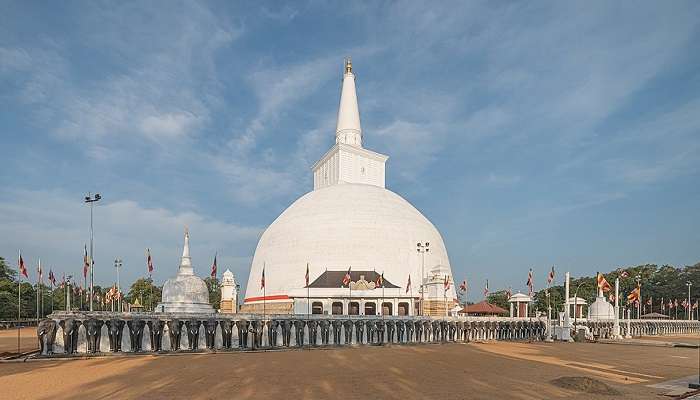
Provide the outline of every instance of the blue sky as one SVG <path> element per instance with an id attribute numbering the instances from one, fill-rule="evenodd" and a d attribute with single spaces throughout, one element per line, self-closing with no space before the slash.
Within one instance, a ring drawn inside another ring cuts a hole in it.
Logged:
<path id="1" fill-rule="evenodd" d="M 97 282 L 109 285 L 115 277 L 111 259 L 124 259 L 123 282 L 145 274 L 144 248 L 151 247 L 156 266 L 155 279 L 159 282 L 176 273 L 184 224 L 191 228 L 193 261 L 199 274 L 205 276 L 217 251 L 221 271 L 229 266 L 243 283 L 259 234 L 288 204 L 313 187 L 309 168 L 333 143 L 343 57 L 353 56 L 366 147 L 389 155 L 386 186 L 412 202 L 442 231 L 456 279 L 468 278 L 476 298 L 487 277 L 493 290 L 508 286 L 523 290 L 528 268 L 534 268 L 540 288 L 550 265 L 577 275 L 642 263 L 683 265 L 700 262 L 700 5 L 696 2 L 457 2 L 291 2 L 251 3 L 145 2 L 1 2 L 0 7 L 0 128 L 2 155 L 0 181 L 0 254 L 14 262 L 19 248 L 32 266 L 40 256 L 46 268 L 79 275 L 83 244 L 89 240 L 89 210 L 80 200 L 89 191 L 100 191 L 104 199 L 95 210 Z"/>

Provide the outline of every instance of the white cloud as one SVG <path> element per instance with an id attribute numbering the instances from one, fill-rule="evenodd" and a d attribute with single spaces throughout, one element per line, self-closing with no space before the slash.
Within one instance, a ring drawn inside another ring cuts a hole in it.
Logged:
<path id="1" fill-rule="evenodd" d="M 124 267 L 122 271 L 123 283 L 132 281 L 145 273 L 145 248 L 150 247 L 156 266 L 154 277 L 158 283 L 176 274 L 182 249 L 182 235 L 185 225 L 190 228 L 193 261 L 198 275 L 207 277 L 214 253 L 218 251 L 220 270 L 230 267 L 240 280 L 246 279 L 253 248 L 262 229 L 255 226 L 241 226 L 223 221 L 191 211 L 177 212 L 161 208 L 145 208 L 132 200 L 116 200 L 103 199 L 94 210 L 96 281 L 102 284 L 109 284 L 114 280 L 113 259 L 118 257 L 124 260 Z M 0 245 L 0 255 L 12 261 L 20 248 L 25 258 L 31 265 L 41 256 L 43 264 L 57 272 L 80 276 L 83 244 L 89 243 L 89 211 L 80 196 L 71 196 L 59 191 L 6 191 L 0 199 L 0 237 L 5 238 Z"/>

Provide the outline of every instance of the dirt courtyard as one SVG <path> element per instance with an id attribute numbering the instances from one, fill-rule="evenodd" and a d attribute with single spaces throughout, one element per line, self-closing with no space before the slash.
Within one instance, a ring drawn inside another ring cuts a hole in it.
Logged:
<path id="1" fill-rule="evenodd" d="M 0 330 L 0 358 L 12 355 L 17 354 L 18 342 L 18 329 L 9 329 L 7 330 Z M 36 331 L 37 333 L 37 327 L 26 327 L 20 329 L 20 352 L 22 353 L 38 349 L 39 346 Z"/>
<path id="2" fill-rule="evenodd" d="M 646 385 L 697 374 L 698 349 L 626 345 L 576 343 L 532 343 L 493 342 L 489 343 L 344 348 L 321 350 L 302 350 L 255 353 L 182 354 L 153 356 L 110 356 L 81 359 L 0 363 L 0 399 L 67 399 L 78 395 L 88 398 L 135 398 L 145 396 L 150 398 L 253 399 L 293 398 L 302 399 L 483 399 L 506 398 L 529 399 L 568 398 L 627 398 L 631 399 L 658 398 L 658 391 Z M 568 376 L 580 376 L 597 378 L 620 392 L 621 397 L 594 395 L 561 389 L 549 382 L 554 379 Z"/>

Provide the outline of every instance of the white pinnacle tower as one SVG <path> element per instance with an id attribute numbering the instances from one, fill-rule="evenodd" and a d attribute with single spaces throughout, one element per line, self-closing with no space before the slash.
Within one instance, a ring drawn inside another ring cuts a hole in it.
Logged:
<path id="1" fill-rule="evenodd" d="M 185 228 L 183 252 L 181 259 L 181 263 L 179 269 L 179 274 L 186 275 L 193 275 L 193 269 L 191 261 L 189 245 L 189 235 L 187 227 Z"/>
<path id="2" fill-rule="evenodd" d="M 345 68 L 343 78 L 341 95 L 337 121 L 336 134 L 336 143 L 342 143 L 359 147 L 362 147 L 362 133 L 360 121 L 359 110 L 355 84 L 355 76 L 352 70 L 352 63 L 349 57 L 345 61 Z"/>

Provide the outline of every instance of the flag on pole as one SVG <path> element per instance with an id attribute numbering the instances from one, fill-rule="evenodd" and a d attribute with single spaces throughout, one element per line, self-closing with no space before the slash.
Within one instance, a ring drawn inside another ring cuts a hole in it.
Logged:
<path id="1" fill-rule="evenodd" d="M 216 278 L 217 274 L 217 258 L 218 254 L 216 253 L 215 253 L 215 257 L 211 268 L 211 278 L 214 279 Z M 264 269 L 263 270 L 264 272 Z"/>
<path id="2" fill-rule="evenodd" d="M 63 272 L 62 277 L 60 288 L 62 289 L 64 288 L 66 284 L 65 273 L 64 274 Z"/>
<path id="3" fill-rule="evenodd" d="M 487 278 L 486 283 L 484 290 L 484 297 L 487 297 L 489 293 L 489 285 L 488 280 Z"/>
<path id="4" fill-rule="evenodd" d="M 52 269 L 51 268 L 49 274 L 48 278 L 52 285 L 52 287 L 56 286 L 56 280 L 55 276 L 52 271 Z"/>
<path id="5" fill-rule="evenodd" d="M 619 277 L 622 278 L 627 278 L 629 275 L 627 271 L 625 270 L 620 270 L 620 272 Z"/>
<path id="6" fill-rule="evenodd" d="M 648 305 L 652 305 L 652 297 L 651 297 L 647 300 L 646 304 Z"/>
<path id="7" fill-rule="evenodd" d="M 462 292 L 466 292 L 467 288 L 467 281 L 465 280 L 460 284 L 459 289 Z"/>
<path id="8" fill-rule="evenodd" d="M 376 283 L 376 287 L 383 287 L 384 283 L 383 272 L 382 274 L 378 274 L 376 280 L 375 285 Z"/>
<path id="9" fill-rule="evenodd" d="M 265 288 L 265 267 L 264 265 L 262 272 L 262 274 L 260 284 L 261 285 L 260 288 L 261 289 Z"/>
<path id="10" fill-rule="evenodd" d="M 603 291 L 604 293 L 610 291 L 611 291 L 612 287 L 611 286 L 602 274 L 598 272 L 597 275 L 597 285 L 598 289 Z"/>
<path id="11" fill-rule="evenodd" d="M 611 303 L 614 303 L 615 299 L 615 295 L 612 291 L 609 295 L 609 299 Z"/>
<path id="12" fill-rule="evenodd" d="M 552 266 L 551 270 L 548 275 L 547 282 L 549 284 L 550 284 L 554 281 L 555 275 L 555 270 L 554 266 Z"/>
<path id="13" fill-rule="evenodd" d="M 665 303 L 663 298 L 662 296 L 660 304 L 660 308 L 662 312 L 665 311 Z"/>
<path id="14" fill-rule="evenodd" d="M 681 304 L 681 306 L 685 309 L 689 308 L 688 307 L 688 305 L 687 300 L 684 299 Z"/>
<path id="15" fill-rule="evenodd" d="M 528 274 L 528 276 L 527 285 L 529 289 L 529 295 L 531 296 L 533 292 L 533 272 L 531 267 Z"/>
<path id="16" fill-rule="evenodd" d="M 351 268 L 350 266 L 342 281 L 342 285 L 349 285 L 349 284 L 351 281 Z"/>
<path id="17" fill-rule="evenodd" d="M 151 275 L 154 269 L 153 264 L 152 257 L 150 253 L 150 248 L 147 248 L 147 267 L 149 275 Z"/>
<path id="18" fill-rule="evenodd" d="M 90 265 L 88 253 L 86 244 L 84 247 L 84 265 L 83 272 L 84 278 L 86 278 Z"/>
<path id="19" fill-rule="evenodd" d="M 679 304 L 677 299 L 675 299 L 674 302 L 674 307 L 677 308 L 678 308 Z"/>
<path id="20" fill-rule="evenodd" d="M 669 298 L 668 305 L 667 303 L 669 309 L 673 309 L 673 307 L 674 305 L 672 300 L 670 299 Z"/>
<path id="21" fill-rule="evenodd" d="M 508 300 L 512 297 L 512 289 L 509 287 L 506 291 L 506 295 Z"/>
<path id="22" fill-rule="evenodd" d="M 406 287 L 406 292 L 404 293 L 409 293 L 409 292 L 411 288 L 411 277 L 409 273 L 407 284 Z"/>
<path id="23" fill-rule="evenodd" d="M 307 266 L 305 276 L 305 286 L 308 287 L 309 285 L 310 276 L 309 269 L 309 263 L 307 263 Z"/>
<path id="24" fill-rule="evenodd" d="M 640 293 L 640 289 L 641 288 L 637 287 L 633 289 L 633 290 L 628 296 L 628 303 L 636 303 L 639 301 Z"/>
<path id="25" fill-rule="evenodd" d="M 449 277 L 450 276 L 446 275 L 444 281 L 444 291 L 446 292 L 450 287 L 450 282 Z"/>
<path id="26" fill-rule="evenodd" d="M 696 300 L 697 301 L 693 304 L 692 308 L 694 309 L 698 309 L 698 301 Z"/>
<path id="27" fill-rule="evenodd" d="M 19 259 L 18 264 L 19 262 L 19 270 L 21 275 L 24 275 L 25 278 L 28 278 L 28 273 L 22 257 L 21 253 L 20 251 Z"/>
<path id="28" fill-rule="evenodd" d="M 37 270 L 38 274 L 37 283 L 43 283 L 43 272 L 40 258 L 39 257 Z"/>

